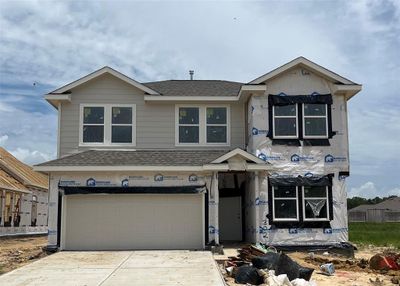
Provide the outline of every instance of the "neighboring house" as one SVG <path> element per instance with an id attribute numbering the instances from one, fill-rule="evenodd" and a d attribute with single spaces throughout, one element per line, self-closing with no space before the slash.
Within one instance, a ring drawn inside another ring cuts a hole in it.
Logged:
<path id="1" fill-rule="evenodd" d="M 351 209 L 348 212 L 348 217 L 350 222 L 400 222 L 400 197 L 394 197 L 377 204 L 371 205 L 361 205 Z"/>
<path id="2" fill-rule="evenodd" d="M 36 170 L 46 172 L 50 175 L 49 246 L 72 250 L 87 249 L 203 249 L 206 245 L 229 241 L 261 242 L 276 245 L 302 245 L 331 244 L 348 241 L 345 178 L 349 173 L 347 101 L 361 90 L 361 86 L 304 58 L 300 57 L 248 83 L 214 80 L 174 80 L 140 83 L 107 66 L 44 96 L 58 111 L 58 159 L 35 166 Z"/>
<path id="3" fill-rule="evenodd" d="M 42 173 L 36 172 L 29 166 L 23 163 L 14 157 L 0 146 L 0 236 L 27 234 L 43 234 L 47 233 L 48 207 L 48 176 Z"/>

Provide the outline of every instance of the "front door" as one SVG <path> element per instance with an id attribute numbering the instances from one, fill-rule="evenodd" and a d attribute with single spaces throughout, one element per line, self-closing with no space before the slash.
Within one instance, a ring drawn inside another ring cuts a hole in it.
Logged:
<path id="1" fill-rule="evenodd" d="M 242 219 L 241 196 L 236 196 L 234 197 L 221 197 L 219 203 L 219 226 L 220 232 L 219 236 L 221 241 L 242 241 Z"/>

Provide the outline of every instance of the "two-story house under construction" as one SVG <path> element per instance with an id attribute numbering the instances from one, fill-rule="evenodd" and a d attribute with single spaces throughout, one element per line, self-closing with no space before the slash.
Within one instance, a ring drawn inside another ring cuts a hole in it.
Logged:
<path id="1" fill-rule="evenodd" d="M 304 58 L 300 57 L 248 83 L 217 80 L 174 80 L 140 83 L 113 69 L 106 67 L 53 91 L 44 98 L 58 110 L 58 159 L 35 166 L 36 170 L 49 173 L 50 179 L 49 220 L 49 246 L 70 250 L 163 249 L 203 249 L 206 245 L 232 241 L 262 242 L 271 245 L 328 245 L 348 241 L 345 179 L 349 174 L 347 101 L 361 90 L 361 86 Z"/>

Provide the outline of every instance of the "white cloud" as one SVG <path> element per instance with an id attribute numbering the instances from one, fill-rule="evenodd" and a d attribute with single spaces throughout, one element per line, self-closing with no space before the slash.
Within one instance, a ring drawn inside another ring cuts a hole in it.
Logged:
<path id="1" fill-rule="evenodd" d="M 400 186 L 390 189 L 383 189 L 377 188 L 373 182 L 366 182 L 366 183 L 358 187 L 352 187 L 347 196 L 352 197 L 356 196 L 360 197 L 369 198 L 382 197 L 386 197 L 392 195 L 400 196 Z"/>
<path id="2" fill-rule="evenodd" d="M 5 135 L 0 136 L 0 146 L 4 144 L 5 144 L 8 139 L 8 135 L 5 134 Z"/>
<path id="3" fill-rule="evenodd" d="M 11 154 L 21 161 L 31 165 L 41 162 L 47 161 L 53 159 L 55 156 L 55 154 L 45 153 L 41 152 L 37 150 L 32 150 L 20 148 L 18 148 L 14 150 L 8 150 Z"/>

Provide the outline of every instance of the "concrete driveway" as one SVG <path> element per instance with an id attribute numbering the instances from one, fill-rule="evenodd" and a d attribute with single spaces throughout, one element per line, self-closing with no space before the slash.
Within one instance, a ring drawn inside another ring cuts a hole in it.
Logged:
<path id="1" fill-rule="evenodd" d="M 0 276 L 0 285 L 64 285 L 87 285 L 160 285 L 225 285 L 211 253 L 203 251 L 97 251 L 93 252 L 60 252 L 49 256 L 13 271 Z"/>

